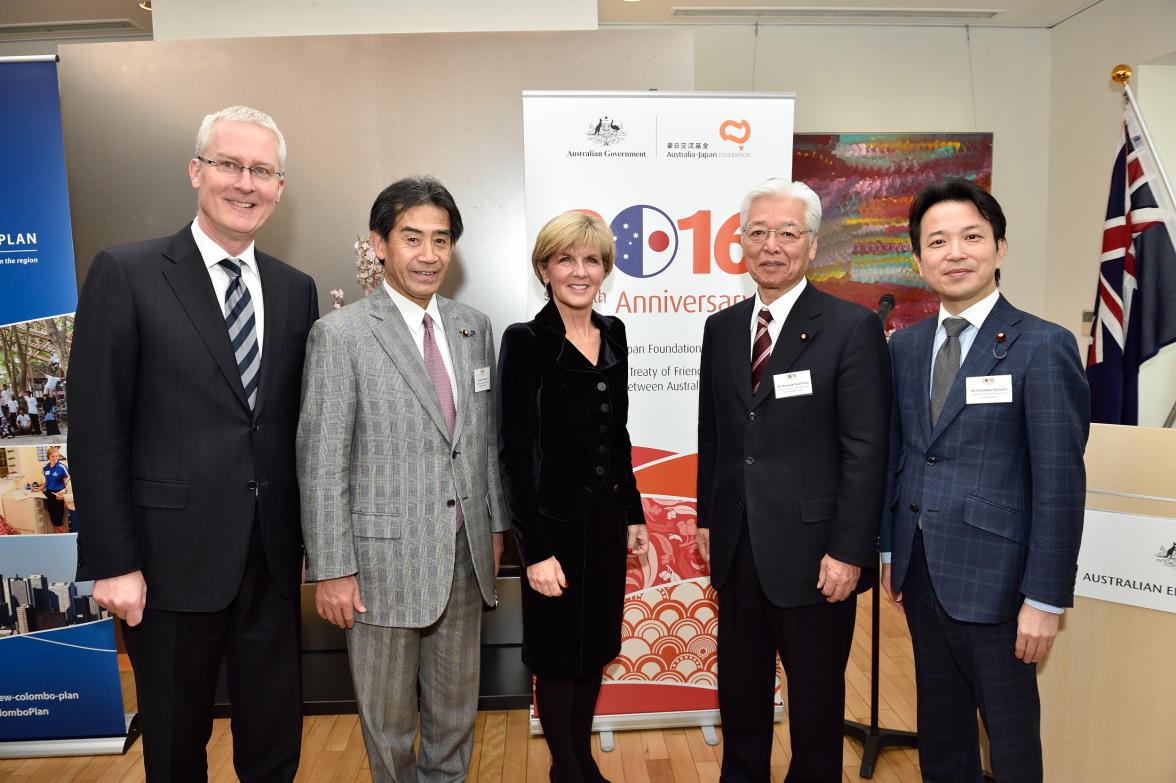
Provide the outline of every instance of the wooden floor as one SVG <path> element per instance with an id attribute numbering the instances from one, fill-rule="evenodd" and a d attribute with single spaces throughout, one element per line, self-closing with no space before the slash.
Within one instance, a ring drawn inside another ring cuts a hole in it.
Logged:
<path id="1" fill-rule="evenodd" d="M 603 753 L 594 737 L 594 749 L 603 775 L 614 783 L 705 783 L 718 780 L 722 746 L 708 747 L 699 728 L 616 732 L 614 751 Z M 469 780 L 487 783 L 546 783 L 551 760 L 542 737 L 530 737 L 526 711 L 479 712 Z M 302 761 L 297 780 L 309 783 L 348 783 L 371 780 L 356 715 L 310 716 L 304 719 Z M 880 725 L 887 728 L 913 730 L 915 714 L 913 663 L 910 642 L 903 617 L 883 600 L 881 631 Z M 50 783 L 143 781 L 142 746 L 138 741 L 125 756 L 0 760 L 0 782 L 25 783 L 42 780 Z M 859 600 L 857 630 L 847 674 L 846 718 L 867 724 L 869 719 L 870 594 Z M 216 720 L 208 751 L 209 781 L 237 781 L 232 765 L 231 737 L 227 720 Z M 916 753 L 912 750 L 888 750 L 882 754 L 872 779 L 884 783 L 920 781 Z M 782 782 L 790 756 L 787 719 L 776 725 L 773 752 L 773 780 Z M 848 740 L 844 745 L 844 781 L 859 781 L 861 746 Z M 128 709 L 134 709 L 133 683 L 128 675 L 124 689 Z"/>

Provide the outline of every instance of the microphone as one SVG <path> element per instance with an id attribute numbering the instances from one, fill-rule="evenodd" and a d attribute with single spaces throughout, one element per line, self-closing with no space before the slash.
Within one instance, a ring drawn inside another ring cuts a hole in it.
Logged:
<path id="1" fill-rule="evenodd" d="M 880 297 L 876 313 L 884 327 L 888 318 L 896 305 L 896 300 L 893 294 L 887 292 Z"/>

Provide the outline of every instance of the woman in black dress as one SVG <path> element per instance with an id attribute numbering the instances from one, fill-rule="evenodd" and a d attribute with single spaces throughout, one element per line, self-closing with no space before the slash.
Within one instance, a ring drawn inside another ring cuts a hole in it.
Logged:
<path id="1" fill-rule="evenodd" d="M 505 492 L 521 556 L 527 572 L 522 584 L 524 632 L 523 660 L 535 676 L 538 714 L 553 760 L 551 779 L 560 783 L 603 780 L 591 754 L 591 726 L 603 669 L 619 653 L 627 554 L 644 555 L 648 545 L 643 509 L 632 470 L 631 445 L 627 429 L 627 344 L 622 321 L 593 312 L 592 305 L 604 278 L 611 270 L 616 250 L 611 230 L 598 218 L 572 211 L 552 219 L 538 234 L 532 256 L 533 268 L 551 299 L 531 322 L 511 325 L 503 334 L 498 371 L 498 415 L 500 463 Z"/>

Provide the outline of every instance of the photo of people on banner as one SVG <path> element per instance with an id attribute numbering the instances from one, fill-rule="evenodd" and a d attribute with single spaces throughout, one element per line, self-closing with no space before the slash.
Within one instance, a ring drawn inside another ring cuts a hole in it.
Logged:
<path id="1" fill-rule="evenodd" d="M 72 480 L 64 443 L 47 445 L 10 447 L 0 449 L 0 535 L 63 534 L 77 532 L 77 519 Z"/>
<path id="2" fill-rule="evenodd" d="M 4 326 L 0 328 L 0 440 L 16 440 L 23 444 L 47 444 L 64 439 L 67 430 L 66 377 L 73 330 L 73 315 L 66 315 Z"/>

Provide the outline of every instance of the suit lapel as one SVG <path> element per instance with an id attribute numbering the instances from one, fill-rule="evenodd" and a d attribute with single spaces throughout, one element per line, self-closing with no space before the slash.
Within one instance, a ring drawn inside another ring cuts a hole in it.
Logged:
<path id="1" fill-rule="evenodd" d="M 1001 296 L 979 329 L 949 393 L 936 425 L 931 434 L 931 442 L 935 440 L 963 409 L 966 402 L 966 377 L 992 375 L 1019 335 L 1016 325 L 1021 319 L 1020 313 Z M 997 333 L 1003 333 L 1004 337 L 998 344 Z"/>
<path id="2" fill-rule="evenodd" d="M 163 266 L 163 274 L 215 361 L 229 385 L 243 406 L 248 407 L 239 371 L 230 342 L 223 312 L 220 307 L 206 266 L 192 236 L 190 227 L 186 227 L 175 235 L 164 253 L 164 257 L 172 263 Z"/>
<path id="3" fill-rule="evenodd" d="M 912 327 L 916 332 L 914 349 L 910 352 L 904 369 L 906 377 L 914 379 L 915 395 L 917 401 L 916 414 L 922 437 L 920 442 L 927 443 L 931 435 L 930 416 L 930 378 L 933 346 L 935 334 L 938 327 L 938 316 L 933 316 Z"/>
<path id="4" fill-rule="evenodd" d="M 820 299 L 816 289 L 811 283 L 806 283 L 805 287 L 791 309 L 783 324 L 764 372 L 758 391 L 752 398 L 752 407 L 757 406 L 774 393 L 773 375 L 790 370 L 809 346 L 814 343 L 819 330 L 819 317 L 821 313 Z M 750 368 L 747 377 L 750 379 Z"/>
<path id="5" fill-rule="evenodd" d="M 409 387 L 417 397 L 423 408 L 444 436 L 449 439 L 448 429 L 441 411 L 432 382 L 425 369 L 422 357 L 400 312 L 381 285 L 365 300 L 373 320 L 373 333 L 378 343 L 391 360 Z"/>
<path id="6" fill-rule="evenodd" d="M 473 370 L 469 336 L 474 334 L 468 323 L 460 322 L 453 302 L 449 299 L 437 296 L 438 306 L 444 328 L 454 374 L 454 386 L 457 391 L 455 400 L 456 420 L 452 443 L 458 443 L 462 432 L 462 426 L 466 412 L 471 404 L 471 396 L 474 392 L 472 383 L 467 384 L 465 379 L 472 379 Z"/>
<path id="7" fill-rule="evenodd" d="M 267 396 L 268 391 L 275 381 L 274 376 L 278 362 L 276 360 L 283 348 L 286 336 L 286 324 L 288 313 L 288 299 L 286 282 L 275 260 L 259 252 L 255 254 L 263 291 L 265 336 L 260 370 L 262 375 L 254 412 L 255 416 L 259 415 Z"/>
<path id="8" fill-rule="evenodd" d="M 748 298 L 732 307 L 731 323 L 724 338 L 725 345 L 723 347 L 728 355 L 731 366 L 732 376 L 735 380 L 735 386 L 744 405 L 749 409 L 753 406 L 751 387 L 751 324 L 755 303 L 755 298 Z"/>

